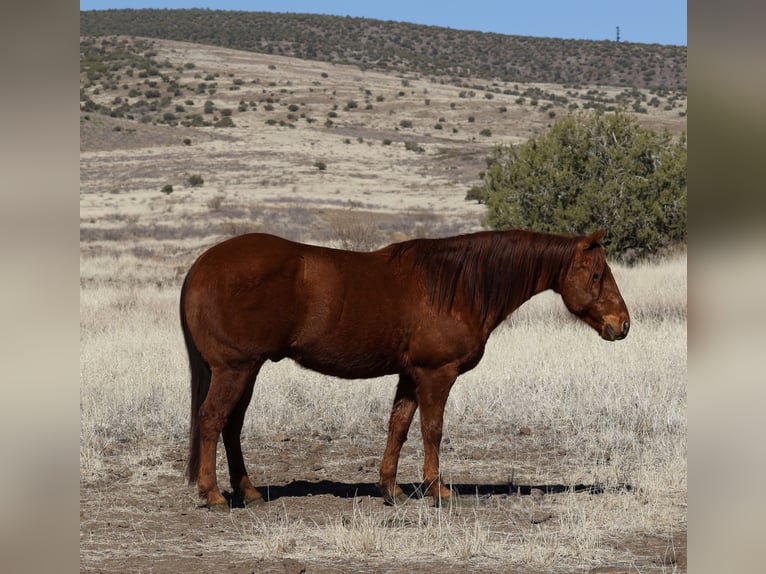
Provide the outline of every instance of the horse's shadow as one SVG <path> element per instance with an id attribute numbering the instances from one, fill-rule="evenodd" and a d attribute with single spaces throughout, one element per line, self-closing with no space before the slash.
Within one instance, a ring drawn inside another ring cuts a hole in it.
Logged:
<path id="1" fill-rule="evenodd" d="M 630 492 L 633 488 L 630 484 L 606 485 L 591 485 L 587 484 L 565 485 L 561 484 L 527 485 L 507 483 L 497 484 L 454 484 L 449 484 L 452 491 L 463 497 L 475 497 L 479 499 L 503 495 L 529 496 L 534 493 L 555 494 L 570 492 L 596 495 L 611 492 Z M 266 501 L 274 501 L 284 497 L 304 497 L 324 495 L 330 495 L 342 498 L 371 497 L 383 497 L 376 483 L 348 483 L 325 480 L 314 482 L 303 480 L 297 480 L 284 485 L 257 487 Z M 417 483 L 400 484 L 405 495 L 413 499 L 425 498 L 425 484 Z M 241 495 L 236 493 L 223 492 L 232 508 L 241 508 L 245 506 Z"/>

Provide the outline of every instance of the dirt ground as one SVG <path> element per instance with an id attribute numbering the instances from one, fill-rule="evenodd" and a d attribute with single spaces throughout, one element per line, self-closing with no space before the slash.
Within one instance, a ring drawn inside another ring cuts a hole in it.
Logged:
<path id="1" fill-rule="evenodd" d="M 277 436 L 258 445 L 243 443 L 254 481 L 270 501 L 250 508 L 234 508 L 229 512 L 213 512 L 201 507 L 193 488 L 184 484 L 185 445 L 162 445 L 159 450 L 128 444 L 115 446 L 105 459 L 104 479 L 80 483 L 81 571 L 90 573 L 123 572 L 151 572 L 312 573 L 367 572 L 371 573 L 440 572 L 454 573 L 511 571 L 529 574 L 544 571 L 506 564 L 480 556 L 442 560 L 424 547 L 422 559 L 404 560 L 358 549 L 345 557 L 328 557 L 322 541 L 300 540 L 311 532 L 344 535 L 343 526 L 390 528 L 403 537 L 419 536 L 424 523 L 441 519 L 462 525 L 476 523 L 489 526 L 494 535 L 514 536 L 557 527 L 564 498 L 572 496 L 598 498 L 621 494 L 604 491 L 592 485 L 514 484 L 497 471 L 512 464 L 507 448 L 477 444 L 473 453 L 451 461 L 453 489 L 461 495 L 460 507 L 435 509 L 431 499 L 418 496 L 419 484 L 405 481 L 403 487 L 413 500 L 399 508 L 385 507 L 376 487 L 382 437 L 334 437 L 326 436 L 304 437 Z M 559 570 L 606 573 L 635 572 L 677 572 L 686 570 L 686 531 L 674 533 L 672 542 L 665 536 L 640 535 L 612 540 L 608 543 L 624 557 L 613 563 L 590 569 Z M 537 466 L 562 454 L 538 449 L 534 437 L 519 437 L 526 452 L 515 450 L 515 456 Z M 400 476 L 404 481 L 418 476 L 419 456 L 411 453 L 402 457 Z M 219 459 L 219 480 L 226 485 L 225 463 Z M 133 452 L 154 452 L 153 456 L 136 461 Z"/>

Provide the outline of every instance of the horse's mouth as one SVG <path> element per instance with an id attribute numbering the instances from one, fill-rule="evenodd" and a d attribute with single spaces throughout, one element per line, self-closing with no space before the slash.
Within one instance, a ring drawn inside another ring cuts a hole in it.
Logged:
<path id="1" fill-rule="evenodd" d="M 619 331 L 616 331 L 614 326 L 609 322 L 606 323 L 604 328 L 601 334 L 602 338 L 608 341 L 612 341 L 624 339 L 627 335 L 630 327 L 629 321 L 623 321 Z"/>

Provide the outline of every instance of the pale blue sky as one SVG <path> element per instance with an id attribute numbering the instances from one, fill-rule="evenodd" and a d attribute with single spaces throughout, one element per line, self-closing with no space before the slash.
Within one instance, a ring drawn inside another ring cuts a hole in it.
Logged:
<path id="1" fill-rule="evenodd" d="M 200 0 L 148 0 L 136 1 L 114 0 L 80 0 L 80 10 L 118 8 L 208 8 L 212 9 L 326 14 L 362 17 L 515 35 L 598 40 L 614 40 L 619 25 L 621 41 L 631 42 L 687 45 L 687 0 L 520 0 L 447 0 L 435 1 L 389 0 L 366 2 L 359 0 L 346 1 L 323 0 L 319 1 L 299 0 L 226 0 L 215 2 Z"/>

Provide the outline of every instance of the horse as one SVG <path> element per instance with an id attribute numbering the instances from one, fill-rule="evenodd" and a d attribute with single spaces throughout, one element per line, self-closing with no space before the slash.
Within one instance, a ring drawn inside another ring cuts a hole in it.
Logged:
<path id="1" fill-rule="evenodd" d="M 188 479 L 209 509 L 229 508 L 216 477 L 216 452 L 219 435 L 223 436 L 232 490 L 247 505 L 265 500 L 249 479 L 242 453 L 240 432 L 260 368 L 266 362 L 290 358 L 308 369 L 346 379 L 369 378 L 395 374 L 399 377 L 389 421 L 386 446 L 381 460 L 379 488 L 386 504 L 401 504 L 407 498 L 396 479 L 400 451 L 406 439 L 415 412 L 419 407 L 424 453 L 423 478 L 424 494 L 439 502 L 455 497 L 439 476 L 439 455 L 446 400 L 457 377 L 478 365 L 491 332 L 522 304 L 536 294 L 549 289 L 560 294 L 566 308 L 609 342 L 625 338 L 630 326 L 629 314 L 607 261 L 602 243 L 606 229 L 584 236 L 569 236 L 521 230 L 486 231 L 438 239 L 419 238 L 397 243 L 372 252 L 357 252 L 303 244 L 266 234 L 246 234 L 226 240 L 204 251 L 189 268 L 180 293 L 180 318 L 191 371 L 191 410 Z"/>

